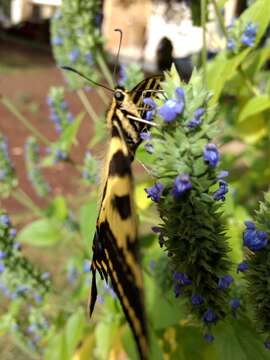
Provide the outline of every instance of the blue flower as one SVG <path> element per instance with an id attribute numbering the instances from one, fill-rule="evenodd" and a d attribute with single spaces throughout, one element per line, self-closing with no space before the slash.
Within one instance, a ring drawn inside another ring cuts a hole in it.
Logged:
<path id="1" fill-rule="evenodd" d="M 55 154 L 56 160 L 66 160 L 68 156 L 67 153 L 64 152 L 59 149 L 57 149 Z"/>
<path id="2" fill-rule="evenodd" d="M 3 262 L 0 262 L 0 274 L 4 272 L 5 268 L 5 266 Z"/>
<path id="3" fill-rule="evenodd" d="M 90 268 L 91 264 L 89 260 L 84 260 L 83 265 L 83 271 L 85 272 L 89 272 L 90 270 Z"/>
<path id="4" fill-rule="evenodd" d="M 218 284 L 218 288 L 223 290 L 229 288 L 229 287 L 233 282 L 233 277 L 230 275 L 226 275 L 222 276 L 219 280 Z"/>
<path id="5" fill-rule="evenodd" d="M 177 115 L 182 113 L 184 109 L 185 105 L 185 96 L 184 91 L 182 88 L 178 87 L 175 91 L 177 99 L 168 99 L 165 103 L 165 104 L 161 106 L 158 110 L 158 114 L 163 118 L 165 122 L 170 122 L 174 120 L 177 116 Z"/>
<path id="6" fill-rule="evenodd" d="M 69 52 L 68 56 L 71 62 L 74 63 L 76 62 L 80 55 L 80 51 L 79 49 L 75 49 L 73 50 L 70 52 Z"/>
<path id="7" fill-rule="evenodd" d="M 40 294 L 35 293 L 34 296 L 35 301 L 38 303 L 42 302 L 43 298 Z"/>
<path id="8" fill-rule="evenodd" d="M 268 350 L 270 350 L 270 341 L 268 340 L 267 339 L 264 343 L 264 347 Z"/>
<path id="9" fill-rule="evenodd" d="M 152 154 L 154 150 L 154 148 L 152 144 L 150 143 L 146 143 L 144 146 L 145 150 L 150 154 Z"/>
<path id="10" fill-rule="evenodd" d="M 0 251 L 0 259 L 1 259 L 5 258 L 7 254 L 5 254 L 7 253 L 1 250 Z"/>
<path id="11" fill-rule="evenodd" d="M 214 341 L 215 338 L 214 337 L 211 333 L 208 333 L 204 335 L 204 340 L 210 343 Z"/>
<path id="12" fill-rule="evenodd" d="M 152 258 L 149 263 L 150 270 L 152 270 L 153 271 L 155 267 L 155 262 Z"/>
<path id="13" fill-rule="evenodd" d="M 235 49 L 235 42 L 232 38 L 228 38 L 227 43 L 227 49 L 231 51 Z"/>
<path id="14" fill-rule="evenodd" d="M 67 121 L 68 123 L 72 123 L 74 119 L 74 117 L 72 113 L 68 112 L 66 119 L 67 117 Z"/>
<path id="15" fill-rule="evenodd" d="M 154 186 L 147 188 L 144 189 L 145 191 L 148 195 L 147 197 L 150 197 L 152 201 L 157 202 L 158 202 L 162 194 L 163 188 L 164 190 L 164 185 L 161 183 L 157 182 Z"/>
<path id="16" fill-rule="evenodd" d="M 247 24 L 243 34 L 242 37 L 242 44 L 247 45 L 245 46 L 253 47 L 256 39 L 257 27 L 258 26 L 254 24 L 250 22 L 250 23 Z"/>
<path id="17" fill-rule="evenodd" d="M 33 333 L 37 331 L 37 325 L 36 324 L 32 324 L 27 327 L 27 332 L 32 334 Z"/>
<path id="18" fill-rule="evenodd" d="M 152 138 L 150 133 L 148 132 L 141 132 L 140 134 L 140 138 L 143 140 L 151 140 L 151 138 Z"/>
<path id="19" fill-rule="evenodd" d="M 58 46 L 63 45 L 63 39 L 59 36 L 54 36 L 52 39 L 52 45 L 54 45 Z"/>
<path id="20" fill-rule="evenodd" d="M 203 315 L 202 320 L 203 320 L 205 324 L 209 324 L 214 323 L 216 322 L 218 318 L 217 317 L 213 310 L 209 308 Z"/>
<path id="21" fill-rule="evenodd" d="M 233 298 L 230 302 L 230 307 L 234 310 L 238 309 L 240 307 L 241 303 L 239 299 L 237 298 Z"/>
<path id="22" fill-rule="evenodd" d="M 144 117 L 147 121 L 152 121 L 154 112 L 152 110 L 148 110 L 147 112 L 146 110 L 146 113 Z"/>
<path id="23" fill-rule="evenodd" d="M 216 201 L 222 200 L 223 202 L 225 199 L 225 195 L 228 191 L 228 183 L 226 181 L 220 180 L 219 183 L 219 189 L 214 192 L 213 195 L 213 199 Z"/>
<path id="24" fill-rule="evenodd" d="M 97 295 L 97 300 L 100 304 L 104 304 L 104 302 L 105 302 L 103 297 L 101 295 Z"/>
<path id="25" fill-rule="evenodd" d="M 191 298 L 191 303 L 194 305 L 201 305 L 204 301 L 204 297 L 202 296 L 197 294 L 193 294 Z"/>
<path id="26" fill-rule="evenodd" d="M 9 235 L 13 238 L 15 238 L 17 233 L 17 230 L 15 228 L 11 228 L 10 230 L 9 228 Z"/>
<path id="27" fill-rule="evenodd" d="M 189 285 L 191 284 L 191 280 L 187 277 L 187 275 L 181 272 L 179 272 L 175 271 L 173 274 L 173 279 L 178 282 L 182 285 Z"/>
<path id="28" fill-rule="evenodd" d="M 187 125 L 190 128 L 192 128 L 196 127 L 201 124 L 201 118 L 204 114 L 205 113 L 205 109 L 203 108 L 198 108 L 194 113 L 192 120 L 189 121 Z"/>
<path id="29" fill-rule="evenodd" d="M 161 232 L 161 228 L 157 226 L 154 226 L 151 228 L 154 233 L 160 233 Z"/>
<path id="30" fill-rule="evenodd" d="M 181 197 L 184 193 L 192 188 L 192 185 L 190 181 L 189 180 L 189 175 L 184 173 L 182 173 L 175 178 L 172 192 L 173 196 L 177 198 Z"/>
<path id="31" fill-rule="evenodd" d="M 17 242 L 13 245 L 13 249 L 17 251 L 21 250 L 22 245 L 20 244 L 22 243 Z"/>
<path id="32" fill-rule="evenodd" d="M 91 52 L 89 52 L 85 55 L 85 59 L 87 63 L 87 64 L 92 65 L 93 63 L 93 57 Z"/>
<path id="33" fill-rule="evenodd" d="M 222 172 L 221 170 L 217 176 L 217 180 L 221 180 L 223 178 L 228 176 L 229 174 L 229 172 L 225 170 L 222 170 Z"/>
<path id="34" fill-rule="evenodd" d="M 181 285 L 178 283 L 177 282 L 174 286 L 174 290 L 175 296 L 177 299 L 182 293 Z"/>
<path id="35" fill-rule="evenodd" d="M 237 268 L 237 273 L 241 272 L 245 272 L 248 268 L 249 267 L 247 262 L 243 262 L 239 264 Z"/>
<path id="36" fill-rule="evenodd" d="M 210 166 L 214 168 L 218 163 L 220 159 L 220 156 L 217 148 L 215 144 L 211 143 L 210 143 L 206 145 L 204 151 L 204 159 Z"/>
<path id="37" fill-rule="evenodd" d="M 63 110 L 66 110 L 68 107 L 68 103 L 66 101 L 62 101 L 60 104 L 60 108 Z"/>
<path id="38" fill-rule="evenodd" d="M 268 239 L 267 241 L 268 236 L 266 232 L 257 230 L 254 223 L 250 221 L 245 221 L 246 228 L 243 234 L 243 239 L 244 245 L 250 249 L 251 250 L 255 252 L 260 250 L 267 245 Z"/>
<path id="39" fill-rule="evenodd" d="M 4 225 L 10 225 L 10 219 L 8 215 L 6 214 L 4 214 L 0 216 L 0 222 Z"/>
<path id="40" fill-rule="evenodd" d="M 157 106 L 154 100 L 148 97 L 147 97 L 143 99 L 143 103 L 146 105 L 148 105 L 151 109 L 152 110 L 156 108 Z"/>
<path id="41" fill-rule="evenodd" d="M 53 103 L 54 103 L 52 98 L 49 96 L 47 96 L 47 105 L 51 107 L 52 105 L 53 107 Z"/>

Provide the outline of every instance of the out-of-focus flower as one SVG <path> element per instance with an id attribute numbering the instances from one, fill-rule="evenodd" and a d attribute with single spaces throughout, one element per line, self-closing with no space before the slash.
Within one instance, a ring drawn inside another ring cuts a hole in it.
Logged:
<path id="1" fill-rule="evenodd" d="M 246 26 L 246 27 L 242 36 L 242 44 L 247 45 L 245 46 L 253 47 L 255 43 L 256 38 L 257 28 L 258 26 L 254 24 L 251 22 L 249 22 Z"/>

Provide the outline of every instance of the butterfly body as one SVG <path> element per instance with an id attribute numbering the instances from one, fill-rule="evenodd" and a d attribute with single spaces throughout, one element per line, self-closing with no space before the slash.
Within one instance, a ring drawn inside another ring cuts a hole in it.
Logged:
<path id="1" fill-rule="evenodd" d="M 140 132 L 145 129 L 146 124 L 130 120 L 130 116 L 141 119 L 144 110 L 139 110 L 142 106 L 142 93 L 150 87 L 153 81 L 152 88 L 158 88 L 160 79 L 156 78 L 147 79 L 140 83 L 130 92 L 120 87 L 115 89 L 114 98 L 107 114 L 107 124 L 111 136 L 106 158 L 103 176 L 105 180 L 102 189 L 101 203 L 96 225 L 96 231 L 93 242 L 93 257 L 91 266 L 92 276 L 92 286 L 89 307 L 90 317 L 93 312 L 97 296 L 96 277 L 96 270 L 106 282 L 109 277 L 121 303 L 124 312 L 133 332 L 139 351 L 141 359 L 148 359 L 148 352 L 147 329 L 144 309 L 142 272 L 140 267 L 137 231 L 137 219 L 133 194 L 133 178 L 131 166 L 137 148 L 141 141 Z"/>

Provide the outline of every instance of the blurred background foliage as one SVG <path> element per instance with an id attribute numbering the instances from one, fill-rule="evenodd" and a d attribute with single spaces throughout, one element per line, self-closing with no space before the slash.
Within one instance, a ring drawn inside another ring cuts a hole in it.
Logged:
<path id="1" fill-rule="evenodd" d="M 91 281 L 90 273 L 91 243 L 95 230 L 101 162 L 97 152 L 106 146 L 105 112 L 95 110 L 92 99 L 94 93 L 103 106 L 108 106 L 110 97 L 102 88 L 96 87 L 72 73 L 63 72 L 67 86 L 54 86 L 44 95 L 55 130 L 55 140 L 51 141 L 27 119 L 16 103 L 1 90 L 0 104 L 31 132 L 24 149 L 25 165 L 29 179 L 38 197 L 46 199 L 47 206 L 41 206 L 20 187 L 16 170 L 9 155 L 8 139 L 2 133 L 0 139 L 0 195 L 3 200 L 14 198 L 24 206 L 23 214 L 7 213 L 3 205 L 0 215 L 0 334 L 14 343 L 21 351 L 21 358 L 69 360 L 138 358 L 133 338 L 121 309 L 120 304 L 110 284 L 99 283 L 98 306 L 90 322 L 86 315 L 86 304 Z M 140 223 L 140 242 L 144 275 L 145 297 L 151 344 L 151 359 L 214 359 L 270 359 L 269 324 L 262 324 L 270 302 L 268 247 L 263 248 L 264 253 L 251 252 L 249 247 L 243 243 L 244 221 L 253 218 L 258 228 L 270 234 L 270 215 L 268 194 L 270 178 L 269 158 L 270 154 L 270 78 L 269 74 L 270 42 L 266 35 L 270 20 L 269 0 L 250 1 L 245 11 L 228 27 L 224 25 L 222 9 L 225 1 L 191 1 L 192 20 L 206 31 L 206 22 L 210 16 L 207 5 L 212 3 L 224 45 L 213 57 L 207 56 L 206 42 L 201 53 L 193 57 L 193 66 L 200 70 L 189 86 L 180 82 L 175 72 L 167 77 L 163 86 L 169 98 L 175 98 L 175 87 L 182 86 L 189 95 L 185 99 L 192 111 L 201 106 L 198 99 L 211 108 L 215 116 L 213 122 L 217 131 L 213 134 L 205 132 L 201 136 L 220 145 L 220 169 L 228 171 L 229 191 L 221 207 L 229 246 L 229 272 L 234 279 L 227 299 L 226 318 L 211 328 L 211 333 L 204 333 L 207 320 L 194 317 L 184 297 L 176 293 L 170 254 L 165 251 L 159 232 L 150 230 L 161 223 L 157 210 L 143 190 L 153 183 L 137 163 L 135 197 Z M 64 0 L 51 21 L 50 41 L 57 66 L 71 65 L 91 79 L 113 85 L 112 70 L 107 65 L 109 56 L 103 48 L 106 41 L 101 32 L 102 15 L 100 2 L 92 0 Z M 52 169 L 64 162 L 76 170 L 76 191 L 70 196 L 53 194 L 45 174 L 48 169 Z M 118 83 L 130 89 L 145 76 L 138 63 L 131 63 L 120 67 Z M 81 159 L 74 159 L 72 149 L 79 145 L 77 135 L 86 116 L 92 121 L 92 135 Z M 138 150 L 137 160 L 151 168 L 158 165 L 143 143 Z M 82 111 L 74 115 L 65 96 L 71 92 L 80 99 Z M 250 264 L 251 270 L 245 275 L 243 261 Z M 261 285 L 257 269 L 265 276 L 265 283 Z M 256 216 L 260 201 L 265 201 Z M 237 298 L 239 302 L 230 303 Z"/>

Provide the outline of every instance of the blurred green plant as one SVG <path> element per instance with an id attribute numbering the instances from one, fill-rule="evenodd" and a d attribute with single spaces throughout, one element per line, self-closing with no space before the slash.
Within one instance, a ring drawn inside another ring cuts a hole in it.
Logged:
<path id="1" fill-rule="evenodd" d="M 152 103 L 151 118 L 160 126 L 150 132 L 141 133 L 144 144 L 138 149 L 137 159 L 148 168 L 155 183 L 138 174 L 135 195 L 141 221 L 140 239 L 152 359 L 163 359 L 165 355 L 171 359 L 269 359 L 269 316 L 268 255 L 270 229 L 269 193 L 262 195 L 269 188 L 269 129 L 270 87 L 268 62 L 269 58 L 269 42 L 261 42 L 270 21 L 270 13 L 266 11 L 268 0 L 257 0 L 226 30 L 220 11 L 225 1 L 212 1 L 227 46 L 212 60 L 206 62 L 206 47 L 204 51 L 202 69 L 194 72 L 189 84 L 182 83 L 174 69 L 166 75 L 163 85 L 164 94 L 156 103 Z M 0 195 L 14 197 L 26 207 L 17 235 L 6 212 L 0 211 L 0 290 L 5 298 L 1 311 L 0 333 L 9 333 L 14 341 L 26 351 L 29 357 L 60 360 L 111 359 L 126 355 L 133 359 L 138 359 L 132 336 L 110 283 L 100 291 L 98 311 L 93 321 L 88 322 L 83 310 L 90 283 L 91 240 L 94 234 L 97 211 L 97 195 L 93 186 L 97 183 L 99 162 L 95 158 L 94 144 L 104 144 L 104 118 L 96 113 L 88 96 L 88 84 L 73 74 L 65 73 L 70 88 L 75 91 L 94 124 L 94 133 L 82 162 L 74 161 L 71 151 L 85 114 L 71 115 L 65 96 L 65 89 L 59 87 L 50 89 L 47 99 L 51 118 L 57 129 L 57 138 L 53 143 L 36 129 L 7 96 L 1 96 L 0 101 L 35 136 L 29 140 L 26 154 L 28 173 L 39 193 L 46 195 L 46 206 L 41 208 L 19 187 L 14 168 L 10 161 L 4 136 L 0 140 Z M 105 79 L 112 86 L 113 82 L 104 61 L 103 40 L 99 29 L 100 1 L 67 0 L 52 20 L 51 40 L 57 64 L 73 66 L 95 81 Z M 40 176 L 32 176 L 43 167 L 54 167 L 58 161 L 67 162 L 81 173 L 78 190 L 71 199 L 51 194 Z M 137 63 L 121 68 L 119 82 L 130 89 L 143 77 Z M 193 15 L 206 31 L 206 1 L 201 1 Z M 43 272 L 28 260 L 36 249 L 38 262 L 44 254 Z M 257 206 L 258 200 L 263 200 L 253 222 L 246 220 Z M 100 89 L 95 89 L 105 104 L 108 96 Z M 39 158 L 38 146 L 49 153 Z M 149 198 L 157 203 L 158 213 L 144 191 L 145 187 Z M 224 178 L 229 174 L 219 169 L 230 170 L 228 185 Z M 26 223 L 25 213 L 30 216 L 31 221 Z"/>

